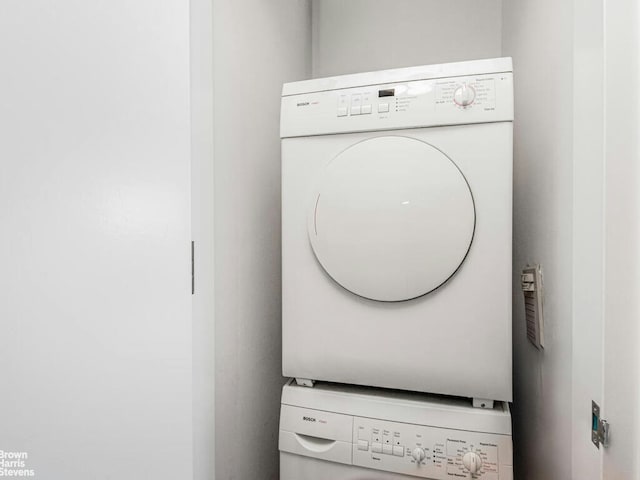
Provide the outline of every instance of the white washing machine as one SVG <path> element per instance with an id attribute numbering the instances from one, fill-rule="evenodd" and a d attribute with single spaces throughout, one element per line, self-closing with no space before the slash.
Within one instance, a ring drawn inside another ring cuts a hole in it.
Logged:
<path id="1" fill-rule="evenodd" d="M 282 164 L 283 373 L 304 383 L 320 380 L 471 397 L 480 405 L 491 406 L 491 400 L 512 400 L 511 274 L 512 270 L 512 140 L 513 96 L 511 59 L 505 58 L 359 74 L 284 84 L 281 121 Z"/>
<path id="2" fill-rule="evenodd" d="M 437 480 L 446 479 L 513 480 L 511 421 L 507 402 L 495 402 L 493 409 L 477 410 L 462 399 L 396 391 L 384 391 L 372 388 L 319 383 L 312 389 L 290 383 L 283 388 L 279 436 L 280 480 L 408 480 L 416 477 Z"/>

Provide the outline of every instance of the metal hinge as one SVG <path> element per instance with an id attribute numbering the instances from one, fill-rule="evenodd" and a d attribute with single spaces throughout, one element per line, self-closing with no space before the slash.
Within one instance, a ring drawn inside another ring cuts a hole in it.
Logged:
<path id="1" fill-rule="evenodd" d="M 194 259 L 195 255 L 194 250 L 195 252 L 195 242 L 191 240 L 191 290 L 192 296 L 195 292 L 195 263 Z"/>
<path id="2" fill-rule="evenodd" d="M 608 422 L 600 417 L 600 409 L 599 405 L 592 401 L 592 430 L 591 428 L 592 443 L 599 449 L 601 444 L 605 448 L 609 447 L 610 426 Z"/>

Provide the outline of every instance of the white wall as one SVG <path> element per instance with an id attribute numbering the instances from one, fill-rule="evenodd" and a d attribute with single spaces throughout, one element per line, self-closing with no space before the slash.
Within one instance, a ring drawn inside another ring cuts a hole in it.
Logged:
<path id="1" fill-rule="evenodd" d="M 190 0 L 191 120 L 191 174 L 192 196 L 192 238 L 195 243 L 195 292 L 192 298 L 193 326 L 193 444 L 194 480 L 213 480 L 215 473 L 215 425 L 215 386 L 214 259 L 214 247 L 213 108 L 213 77 L 212 0 Z"/>
<path id="2" fill-rule="evenodd" d="M 502 0 L 347 0 L 314 0 L 313 5 L 313 77 L 320 77 L 391 68 L 496 57 L 501 56 L 501 10 Z"/>
<path id="3" fill-rule="evenodd" d="M 572 337 L 572 274 L 573 130 L 573 2 L 569 0 L 510 0 L 504 3 L 503 30 L 503 53 L 514 58 L 515 98 L 514 176 L 514 437 L 517 458 L 515 477 L 521 480 L 571 479 Z M 530 262 L 542 263 L 545 289 L 545 351 L 537 351 L 526 339 L 522 294 L 520 289 L 518 269 Z"/>
<path id="4" fill-rule="evenodd" d="M 604 410 L 603 377 L 604 261 L 604 124 L 604 0 L 574 0 L 574 42 L 573 141 L 574 145 L 573 190 L 573 330 L 572 359 L 572 478 L 583 480 L 601 480 L 601 454 L 591 441 L 591 400 L 596 401 Z"/>
<path id="5" fill-rule="evenodd" d="M 215 255 L 216 437 L 216 480 L 276 480 L 278 476 L 277 432 L 281 387 L 284 381 L 281 374 L 280 159 L 279 120 L 280 93 L 283 82 L 308 78 L 310 74 L 310 6 L 307 0 L 252 0 L 248 1 L 214 0 L 213 4 L 215 215 Z"/>
<path id="6" fill-rule="evenodd" d="M 115 478 L 169 480 L 191 478 L 192 464 L 192 346 L 189 242 L 190 238 L 189 119 L 189 4 L 178 0 L 94 1 L 7 0 L 0 2 L 0 104 L 0 368 L 0 450 L 27 452 L 26 469 L 35 469 L 35 478 L 75 480 Z"/>

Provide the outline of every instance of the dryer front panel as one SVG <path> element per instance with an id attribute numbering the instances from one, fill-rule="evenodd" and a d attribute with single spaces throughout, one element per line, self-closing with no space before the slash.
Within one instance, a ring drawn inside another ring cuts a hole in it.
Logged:
<path id="1" fill-rule="evenodd" d="M 460 169 L 442 152 L 429 144 L 412 138 L 386 135 L 362 141 L 340 153 L 326 165 L 318 191 L 313 195 L 308 220 L 309 237 L 316 257 L 329 276 L 350 292 L 372 300 L 393 302 L 409 300 L 427 294 L 444 284 L 460 267 L 471 245 L 475 224 L 475 212 L 472 194 Z"/>
<path id="2" fill-rule="evenodd" d="M 511 401 L 512 195 L 512 124 L 500 123 L 293 138 L 282 141 L 282 200 L 283 372 L 285 376 L 497 400 Z"/>

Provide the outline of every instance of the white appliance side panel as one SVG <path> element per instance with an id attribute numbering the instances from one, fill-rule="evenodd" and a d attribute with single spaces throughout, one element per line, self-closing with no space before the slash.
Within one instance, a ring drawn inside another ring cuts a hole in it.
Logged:
<path id="1" fill-rule="evenodd" d="M 512 193 L 512 123 L 487 124 L 374 133 L 288 139 L 282 141 L 283 175 L 282 199 L 283 257 L 283 374 L 288 376 L 436 393 L 510 401 L 512 397 L 511 305 Z M 351 144 L 378 135 L 405 135 L 425 141 L 446 153 L 461 169 L 473 193 L 477 218 L 476 231 L 469 255 L 456 275 L 435 292 L 408 302 L 384 303 L 363 299 L 345 290 L 328 277 L 313 255 L 307 232 L 307 217 L 313 205 L 313 195 L 326 163 Z"/>

